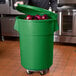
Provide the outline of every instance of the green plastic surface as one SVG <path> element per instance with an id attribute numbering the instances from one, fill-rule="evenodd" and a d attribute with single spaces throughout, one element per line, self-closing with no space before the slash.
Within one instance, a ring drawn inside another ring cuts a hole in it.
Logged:
<path id="1" fill-rule="evenodd" d="M 20 36 L 20 48 L 21 62 L 22 66 L 27 69 L 30 70 L 40 71 L 41 70 L 48 69 L 53 63 L 53 43 L 54 31 L 58 30 L 57 19 L 57 18 L 56 14 L 52 13 L 53 14 L 50 14 L 51 12 L 48 14 L 47 14 L 50 18 L 51 19 L 43 20 L 24 20 L 24 18 L 28 15 L 23 15 L 16 17 L 16 21 L 14 27 L 14 29 L 18 31 Z M 22 7 L 23 6 L 23 9 L 21 10 L 25 10 L 25 9 L 30 11 L 29 14 L 31 13 L 32 14 L 31 12 L 32 11 L 27 8 L 26 9 L 26 5 L 21 5 L 20 5 L 16 8 L 19 10 L 20 8 L 20 12 Z M 37 14 L 37 11 L 34 11 L 33 9 L 33 15 Z M 40 9 L 44 10 L 42 8 L 38 8 L 38 9 L 42 10 Z M 40 15 L 40 12 L 38 12 L 39 13 Z M 44 13 L 45 15 L 45 12 Z"/>
<path id="2" fill-rule="evenodd" d="M 16 8 L 17 10 L 23 13 L 33 15 L 42 14 L 46 13 L 44 14 L 47 14 L 56 15 L 51 12 L 45 9 L 39 8 L 34 6 L 26 5 L 22 5 L 18 4 L 18 6 Z"/>

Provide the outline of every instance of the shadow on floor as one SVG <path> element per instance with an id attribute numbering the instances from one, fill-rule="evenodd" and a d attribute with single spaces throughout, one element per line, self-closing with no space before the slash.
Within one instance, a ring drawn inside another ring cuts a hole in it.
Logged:
<path id="1" fill-rule="evenodd" d="M 8 41 L 12 40 L 10 41 L 19 41 L 19 37 L 15 37 L 5 36 L 4 39 L 4 41 L 8 40 Z M 0 37 L 0 41 L 2 41 L 1 35 Z"/>

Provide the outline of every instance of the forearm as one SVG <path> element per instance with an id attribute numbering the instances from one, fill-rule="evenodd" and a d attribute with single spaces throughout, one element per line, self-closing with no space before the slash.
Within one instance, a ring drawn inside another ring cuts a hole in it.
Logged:
<path id="1" fill-rule="evenodd" d="M 18 1 L 23 1 L 24 4 L 28 4 L 29 0 L 20 0 Z"/>
<path id="2" fill-rule="evenodd" d="M 17 0 L 19 1 L 23 1 L 24 4 L 28 4 L 28 1 L 30 0 Z"/>
<path id="3" fill-rule="evenodd" d="M 50 1 L 50 5 L 53 11 L 57 11 L 57 0 L 48 0 Z"/>

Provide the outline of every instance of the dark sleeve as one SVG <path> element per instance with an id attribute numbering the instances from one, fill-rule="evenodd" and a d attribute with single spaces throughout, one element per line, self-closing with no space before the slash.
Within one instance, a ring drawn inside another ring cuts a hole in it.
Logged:
<path id="1" fill-rule="evenodd" d="M 57 11 L 57 0 L 49 0 L 50 4 L 51 7 L 53 11 Z"/>

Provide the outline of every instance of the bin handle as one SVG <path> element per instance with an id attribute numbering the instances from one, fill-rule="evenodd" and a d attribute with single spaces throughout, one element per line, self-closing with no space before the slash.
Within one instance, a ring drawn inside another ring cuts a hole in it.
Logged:
<path id="1" fill-rule="evenodd" d="M 14 27 L 15 30 L 19 32 L 18 21 L 17 17 L 16 16 Z"/>
<path id="2" fill-rule="evenodd" d="M 58 19 L 58 15 L 56 13 L 50 12 L 50 16 L 52 16 L 52 18 L 54 21 L 54 32 L 58 30 L 59 28 L 58 24 L 58 20 L 56 19 Z"/>
<path id="3" fill-rule="evenodd" d="M 54 22 L 54 32 L 58 30 L 59 28 L 58 24 L 58 20 L 56 19 L 58 19 L 58 15 L 54 13 L 53 14 L 53 18 L 55 19 Z"/>
<path id="4" fill-rule="evenodd" d="M 54 31 L 55 33 L 58 29 L 59 31 L 58 21 L 56 19 L 54 22 Z"/>

